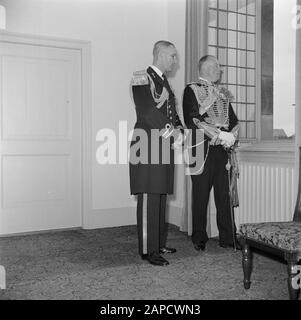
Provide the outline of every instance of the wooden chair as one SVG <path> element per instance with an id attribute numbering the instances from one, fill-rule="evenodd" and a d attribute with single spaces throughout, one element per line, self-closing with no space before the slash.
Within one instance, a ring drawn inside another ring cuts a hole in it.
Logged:
<path id="1" fill-rule="evenodd" d="M 251 283 L 250 279 L 252 266 L 252 255 L 251 248 L 255 248 L 281 257 L 285 259 L 287 263 L 289 296 L 291 300 L 297 300 L 300 293 L 300 282 L 296 283 L 297 277 L 300 278 L 298 262 L 301 258 L 301 172 L 301 148 L 299 148 L 299 166 L 298 192 L 293 221 L 289 222 L 274 222 L 243 224 L 240 227 L 240 231 L 243 248 L 242 253 L 242 262 L 244 277 L 244 288 L 249 290 Z"/>

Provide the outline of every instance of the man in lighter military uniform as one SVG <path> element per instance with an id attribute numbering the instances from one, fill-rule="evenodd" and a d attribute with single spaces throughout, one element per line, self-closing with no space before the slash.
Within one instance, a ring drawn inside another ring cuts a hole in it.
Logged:
<path id="1" fill-rule="evenodd" d="M 153 52 L 153 65 L 149 67 L 146 71 L 135 72 L 132 81 L 132 92 L 136 110 L 137 119 L 134 130 L 134 137 L 136 132 L 142 130 L 147 134 L 148 144 L 146 148 L 148 152 L 146 156 L 148 163 L 135 163 L 132 159 L 138 156 L 135 148 L 141 141 L 138 136 L 132 141 L 130 155 L 130 183 L 131 195 L 138 195 L 137 208 L 137 220 L 139 253 L 143 259 L 154 265 L 164 266 L 170 264 L 162 255 L 168 253 L 175 253 L 176 249 L 166 247 L 166 234 L 165 211 L 167 194 L 173 194 L 174 174 L 173 152 L 171 143 L 164 143 L 163 139 L 169 139 L 173 137 L 175 142 L 179 142 L 182 136 L 179 132 L 179 128 L 183 129 L 182 125 L 177 113 L 176 108 L 175 96 L 171 89 L 165 74 L 170 72 L 177 66 L 177 53 L 174 45 L 167 41 L 159 41 L 154 45 Z M 159 149 L 155 150 L 152 149 L 151 132 L 158 129 L 162 134 L 159 138 Z M 170 159 L 169 163 L 163 162 L 162 155 L 166 150 L 170 155 Z M 155 152 L 159 157 L 159 163 L 151 163 Z M 138 153 L 146 149 L 141 148 Z M 162 151 L 161 147 L 167 149 Z"/>
<path id="2" fill-rule="evenodd" d="M 233 146 L 238 139 L 239 127 L 238 120 L 233 110 L 231 103 L 231 94 L 226 88 L 219 88 L 216 84 L 221 79 L 221 69 L 218 61 L 214 56 L 207 55 L 200 59 L 199 64 L 200 80 L 195 83 L 188 84 L 185 89 L 183 99 L 183 110 L 184 120 L 187 128 L 194 130 L 203 128 L 205 135 L 204 153 L 205 155 L 203 172 L 197 175 L 192 175 L 192 224 L 193 228 L 192 235 L 192 240 L 194 247 L 197 251 L 205 250 L 208 239 L 206 230 L 207 224 L 207 209 L 211 188 L 214 187 L 214 197 L 217 210 L 217 225 L 219 232 L 219 243 L 222 248 L 233 247 L 236 249 L 242 249 L 236 238 L 236 229 L 234 221 L 232 202 L 229 196 L 229 178 L 227 170 L 228 158 L 228 152 Z"/>

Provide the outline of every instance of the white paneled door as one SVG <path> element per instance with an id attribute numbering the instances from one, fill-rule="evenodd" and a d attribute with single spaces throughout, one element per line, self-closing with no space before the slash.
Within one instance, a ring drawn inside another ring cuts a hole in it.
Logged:
<path id="1" fill-rule="evenodd" d="M 0 217 L 0 235 L 54 229 L 77 227 L 81 226 L 81 66 L 80 51 L 69 49 L 24 44 L 0 43 L 0 95 L 1 113 L 0 130 L 1 138 L 0 147 L 1 161 L 0 165 L 1 183 L 0 202 L 1 206 Z"/>

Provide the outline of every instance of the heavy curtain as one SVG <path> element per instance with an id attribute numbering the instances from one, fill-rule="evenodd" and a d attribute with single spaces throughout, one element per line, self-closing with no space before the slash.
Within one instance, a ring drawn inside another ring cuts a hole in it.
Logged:
<path id="1" fill-rule="evenodd" d="M 204 55 L 208 53 L 208 0 L 186 0 L 186 41 L 185 64 L 185 83 L 187 84 L 198 80 L 198 60 Z M 184 178 L 184 190 L 185 194 L 184 199 L 184 203 L 182 213 L 180 231 L 187 232 L 190 236 L 192 233 L 192 212 L 191 207 L 192 203 L 191 190 L 191 177 L 187 174 Z"/>

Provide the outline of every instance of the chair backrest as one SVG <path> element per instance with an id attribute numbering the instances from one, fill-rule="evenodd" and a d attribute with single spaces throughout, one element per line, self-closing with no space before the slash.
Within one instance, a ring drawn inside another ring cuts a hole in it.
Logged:
<path id="1" fill-rule="evenodd" d="M 296 205 L 294 214 L 293 221 L 296 221 L 301 222 L 301 148 L 298 149 L 299 155 L 299 165 L 298 182 L 298 191 Z"/>

